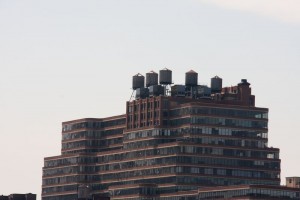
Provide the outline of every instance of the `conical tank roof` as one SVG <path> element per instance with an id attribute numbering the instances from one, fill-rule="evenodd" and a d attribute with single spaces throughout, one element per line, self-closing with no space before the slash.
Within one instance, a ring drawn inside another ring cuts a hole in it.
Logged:
<path id="1" fill-rule="evenodd" d="M 185 73 L 194 73 L 192 74 L 196 73 L 196 74 L 198 73 L 193 70 L 191 70 Z"/>

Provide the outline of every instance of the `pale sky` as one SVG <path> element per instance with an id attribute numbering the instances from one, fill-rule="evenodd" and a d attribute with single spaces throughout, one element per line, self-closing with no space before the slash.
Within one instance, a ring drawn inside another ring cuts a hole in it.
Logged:
<path id="1" fill-rule="evenodd" d="M 300 154 L 299 146 L 300 136 L 299 124 L 300 72 L 300 0 L 136 0 L 50 0 L 46 1 L 32 0 L 0 0 L 0 160 L 0 194 L 36 192 L 39 200 L 41 190 L 43 157 L 60 155 L 61 141 L 61 122 L 86 117 L 106 117 L 125 113 L 125 103 L 129 100 L 131 93 L 131 78 L 134 74 L 160 70 L 166 66 L 173 71 L 173 81 L 178 84 L 184 83 L 184 74 L 191 69 L 199 72 L 199 82 L 209 84 L 210 78 L 217 75 L 223 78 L 224 86 L 236 85 L 242 78 L 248 79 L 256 96 L 257 107 L 266 107 L 270 109 L 269 120 L 269 146 L 277 147 L 281 149 L 282 169 L 282 184 L 286 176 L 299 176 Z"/>

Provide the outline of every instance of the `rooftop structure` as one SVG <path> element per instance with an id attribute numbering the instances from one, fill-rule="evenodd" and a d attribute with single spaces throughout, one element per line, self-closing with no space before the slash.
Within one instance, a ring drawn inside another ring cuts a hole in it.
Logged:
<path id="1" fill-rule="evenodd" d="M 287 177 L 286 180 L 286 185 L 287 187 L 296 188 L 300 188 L 300 177 Z"/>

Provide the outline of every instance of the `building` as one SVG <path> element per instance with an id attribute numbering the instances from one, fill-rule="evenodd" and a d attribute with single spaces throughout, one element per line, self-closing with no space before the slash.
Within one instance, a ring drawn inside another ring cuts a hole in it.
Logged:
<path id="1" fill-rule="evenodd" d="M 86 118 L 62 123 L 62 146 L 61 155 L 45 158 L 43 170 L 42 200 L 64 200 L 102 198 L 108 197 L 114 200 L 127 200 L 158 199 L 162 200 L 177 199 L 198 199 L 203 193 L 202 188 L 221 186 L 242 185 L 267 185 L 271 187 L 280 187 L 280 167 L 279 148 L 268 147 L 268 109 L 255 107 L 255 97 L 251 92 L 250 83 L 245 79 L 235 86 L 229 87 L 222 87 L 222 79 L 216 76 L 211 79 L 211 87 L 198 85 L 198 74 L 193 71 L 187 71 L 185 85 L 173 85 L 172 80 L 172 70 L 162 69 L 159 74 L 152 72 L 146 74 L 146 88 L 144 76 L 138 74 L 133 77 L 133 88 L 135 92 L 135 98 L 126 103 L 126 114 L 102 119 L 92 118 Z"/>
<path id="2" fill-rule="evenodd" d="M 235 199 L 239 200 L 243 199 L 244 200 L 257 199 L 270 200 L 268 199 L 286 200 L 290 199 L 299 200 L 300 198 L 300 191 L 296 189 L 279 186 L 257 185 L 236 185 L 234 186 L 230 186 L 210 188 L 202 188 L 198 190 L 199 199 L 222 199 L 231 200 Z"/>
<path id="3" fill-rule="evenodd" d="M 27 194 L 11 194 L 7 196 L 2 195 L 1 197 L 0 195 L 0 200 L 36 200 L 36 194 L 29 193 Z"/>
<path id="4" fill-rule="evenodd" d="M 212 188 L 213 187 L 207 188 L 202 188 L 198 190 L 198 199 L 219 199 L 234 200 L 232 199 L 240 200 L 260 199 L 267 200 L 271 199 L 284 200 L 300 200 L 300 190 L 298 189 L 291 188 L 280 186 L 257 185 L 235 185 L 233 186 L 226 186 L 224 187 L 220 186 Z"/>

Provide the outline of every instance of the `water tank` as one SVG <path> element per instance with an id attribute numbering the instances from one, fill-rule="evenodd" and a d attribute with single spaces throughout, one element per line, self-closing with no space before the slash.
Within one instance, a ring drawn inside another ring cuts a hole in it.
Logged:
<path id="1" fill-rule="evenodd" d="M 214 93 L 220 93 L 222 90 L 222 78 L 221 78 L 217 76 L 216 76 L 212 78 L 211 79 L 211 92 Z"/>
<path id="2" fill-rule="evenodd" d="M 149 96 L 157 96 L 164 95 L 164 90 L 165 88 L 161 85 L 153 85 L 149 87 Z"/>
<path id="3" fill-rule="evenodd" d="M 133 90 L 136 90 L 138 88 L 143 88 L 144 86 L 145 81 L 145 77 L 142 75 L 138 73 L 139 74 L 134 75 L 132 80 L 133 82 L 132 81 L 132 86 Z"/>
<path id="4" fill-rule="evenodd" d="M 147 73 L 146 74 L 146 87 L 149 87 L 154 85 L 158 85 L 158 74 L 156 72 L 152 71 L 151 71 Z"/>
<path id="5" fill-rule="evenodd" d="M 198 84 L 198 73 L 192 70 L 188 71 L 190 72 L 186 72 L 185 79 L 185 85 L 191 87 L 197 86 Z"/>
<path id="6" fill-rule="evenodd" d="M 159 71 L 159 83 L 165 85 L 173 84 L 172 83 L 172 71 L 166 68 L 165 68 Z"/>

